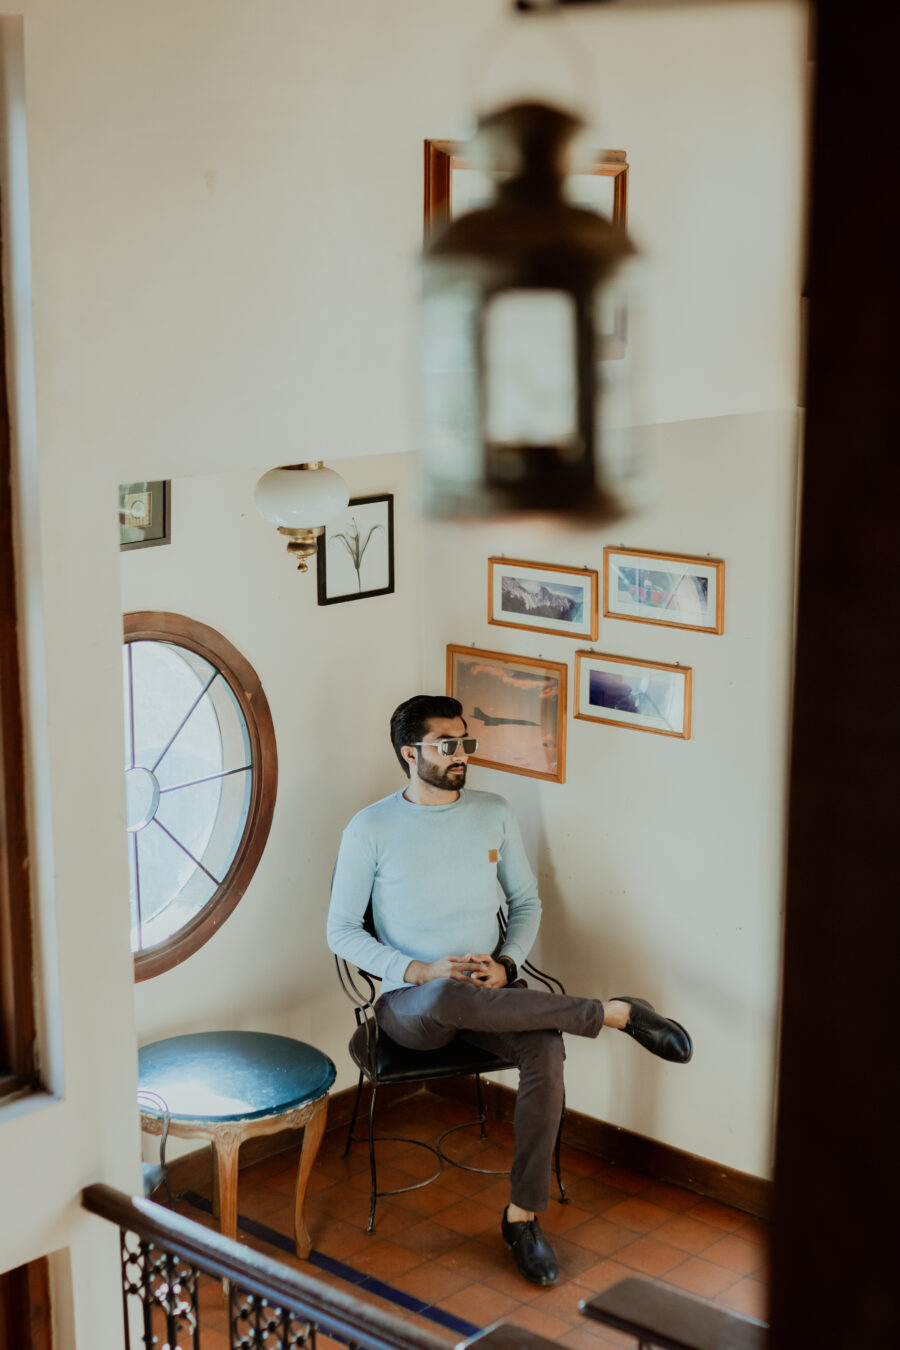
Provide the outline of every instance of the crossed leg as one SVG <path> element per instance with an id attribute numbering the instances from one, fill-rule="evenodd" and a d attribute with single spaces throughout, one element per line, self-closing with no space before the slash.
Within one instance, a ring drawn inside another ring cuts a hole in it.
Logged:
<path id="1" fill-rule="evenodd" d="M 518 1066 L 520 1077 L 514 1118 L 515 1142 L 510 1203 L 503 1216 L 501 1230 L 504 1242 L 512 1250 L 521 1274 L 542 1286 L 556 1281 L 559 1264 L 536 1219 L 536 1212 L 548 1207 L 551 1157 L 562 1107 L 564 1051 L 561 1032 L 596 1038 L 604 1025 L 625 1031 L 651 1052 L 684 1064 L 692 1054 L 691 1038 L 679 1024 L 659 1016 L 645 999 L 618 998 L 608 1002 L 534 990 L 518 985 L 496 989 L 447 978 L 389 991 L 375 1003 L 376 1018 L 385 1032 L 404 1047 L 425 1051 L 446 1045 L 457 1035 L 470 1043 L 498 1052 Z"/>
<path id="2" fill-rule="evenodd" d="M 548 1206 L 551 1159 L 563 1103 L 563 1065 L 565 1054 L 560 1031 L 596 1038 L 605 1022 L 602 1002 L 519 987 L 491 989 L 445 978 L 393 991 L 379 999 L 375 1012 L 384 1031 L 400 1044 L 415 1051 L 439 1048 L 458 1036 L 470 1043 L 499 1054 L 517 1064 L 520 1076 L 514 1116 L 515 1146 L 511 1180 L 511 1204 L 531 1216 Z"/>
<path id="3" fill-rule="evenodd" d="M 563 1068 L 565 1053 L 561 1035 L 557 1031 L 538 1030 L 500 1033 L 464 1031 L 459 1034 L 461 1039 L 512 1061 L 520 1072 L 514 1112 L 514 1153 L 510 1179 L 510 1203 L 531 1216 L 549 1206 L 549 1183 L 553 1153 L 563 1107 L 564 1093 Z"/>

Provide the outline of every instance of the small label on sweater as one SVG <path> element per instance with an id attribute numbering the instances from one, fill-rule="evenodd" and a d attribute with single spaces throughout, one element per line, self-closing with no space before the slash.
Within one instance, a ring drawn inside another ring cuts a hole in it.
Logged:
<path id="1" fill-rule="evenodd" d="M 499 859 L 499 854 L 498 850 L 494 848 L 489 850 L 489 863 L 498 863 Z"/>

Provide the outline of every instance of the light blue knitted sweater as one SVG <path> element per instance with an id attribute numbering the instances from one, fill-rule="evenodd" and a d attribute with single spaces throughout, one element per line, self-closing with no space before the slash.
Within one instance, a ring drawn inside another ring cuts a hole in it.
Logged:
<path id="1" fill-rule="evenodd" d="M 424 806 L 407 801 L 400 790 L 364 809 L 351 820 L 344 832 L 334 876 L 326 937 L 331 950 L 381 979 L 383 993 L 405 985 L 404 974 L 411 960 L 431 962 L 445 956 L 497 952 L 499 937 L 496 913 L 503 895 L 509 903 L 508 932 L 500 950 L 522 964 L 538 931 L 541 909 L 535 878 L 527 860 L 517 822 L 507 801 L 492 793 L 463 789 L 455 801 L 445 806 Z M 377 940 L 364 930 L 363 919 L 371 895 Z"/>

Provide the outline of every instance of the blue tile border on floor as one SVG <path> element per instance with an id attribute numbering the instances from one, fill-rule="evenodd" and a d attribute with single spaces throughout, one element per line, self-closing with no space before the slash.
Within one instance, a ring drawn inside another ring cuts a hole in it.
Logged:
<path id="1" fill-rule="evenodd" d="M 308 1257 L 309 1263 L 353 1285 L 360 1291 L 365 1291 L 421 1316 L 447 1329 L 467 1337 L 477 1334 L 482 1328 L 443 1309 L 415 1297 L 326 1254 L 313 1249 Z M 238 1227 L 246 1233 L 294 1255 L 296 1250 L 294 1240 L 250 1217 L 238 1214 Z M 212 1214 L 212 1202 L 192 1191 L 186 1191 L 179 1198 L 205 1213 Z"/>

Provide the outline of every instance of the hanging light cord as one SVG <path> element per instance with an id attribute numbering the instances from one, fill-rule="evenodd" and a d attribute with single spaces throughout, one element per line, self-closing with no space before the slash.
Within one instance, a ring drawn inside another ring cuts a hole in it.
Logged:
<path id="1" fill-rule="evenodd" d="M 595 86 L 594 73 L 586 54 L 585 45 L 577 40 L 564 14 L 559 12 L 561 0 L 526 0 L 515 7 L 534 17 L 546 16 L 554 18 L 549 32 L 572 75 L 574 88 L 578 91 L 577 100 L 569 100 L 572 110 L 587 122 L 589 118 L 589 93 Z M 465 102 L 468 107 L 479 110 L 479 96 L 489 64 L 510 38 L 510 20 L 505 14 L 486 29 L 484 36 L 471 50 L 464 74 Z M 597 0 L 573 0 L 577 3 L 595 3 Z"/>

